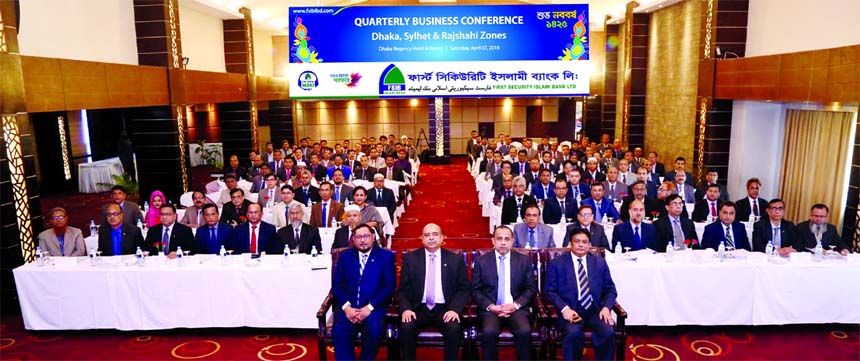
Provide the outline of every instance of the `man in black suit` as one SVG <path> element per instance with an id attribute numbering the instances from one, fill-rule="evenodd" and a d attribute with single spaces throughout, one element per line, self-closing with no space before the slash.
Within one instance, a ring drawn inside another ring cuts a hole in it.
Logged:
<path id="1" fill-rule="evenodd" d="M 537 204 L 536 199 L 533 197 L 525 194 L 526 184 L 525 178 L 521 176 L 514 177 L 513 184 L 514 196 L 503 200 L 501 222 L 503 224 L 511 224 L 516 223 L 518 218 L 521 219 L 524 217 L 524 210 L 526 205 L 533 204 Z"/>
<path id="2" fill-rule="evenodd" d="M 274 149 L 273 152 L 273 160 L 268 163 L 269 170 L 273 173 L 282 181 L 286 180 L 285 163 L 283 159 L 283 155 L 281 149 Z"/>
<path id="3" fill-rule="evenodd" d="M 568 247 L 568 243 L 575 229 L 583 229 L 589 232 L 592 246 L 597 247 L 610 248 L 610 245 L 604 229 L 602 225 L 593 222 L 594 218 L 594 213 L 593 208 L 589 205 L 583 205 L 578 208 L 577 222 L 571 224 L 566 227 L 566 234 L 565 234 L 562 247 Z"/>
<path id="4" fill-rule="evenodd" d="M 541 158 L 540 169 L 546 169 L 550 171 L 553 176 L 558 174 L 558 167 L 553 161 L 552 152 L 548 151 L 542 151 Z"/>
<path id="5" fill-rule="evenodd" d="M 362 223 L 361 209 L 358 205 L 352 204 L 345 207 L 344 210 L 345 216 L 344 225 L 336 230 L 334 239 L 332 249 L 336 249 L 346 247 L 350 247 L 353 245 L 351 241 L 353 231 L 358 225 Z M 362 187 L 362 194 L 366 193 Z"/>
<path id="6" fill-rule="evenodd" d="M 399 167 L 394 164 L 396 159 L 393 155 L 387 155 L 385 158 L 386 167 L 378 169 L 377 172 L 384 175 L 385 179 L 392 180 L 400 182 L 404 182 L 405 180 L 404 176 L 403 169 Z"/>
<path id="7" fill-rule="evenodd" d="M 385 207 L 388 211 L 390 217 L 390 221 L 394 222 L 394 214 L 396 207 L 396 201 L 394 193 L 391 189 L 385 188 L 384 184 L 385 180 L 385 176 L 381 173 L 377 173 L 373 179 L 374 187 L 368 191 L 368 197 L 367 202 L 377 207 Z"/>
<path id="8" fill-rule="evenodd" d="M 397 298 L 401 314 L 399 337 L 404 360 L 416 360 L 416 338 L 422 327 L 431 323 L 441 332 L 445 341 L 444 352 L 444 360 L 457 360 L 462 339 L 460 317 L 468 301 L 470 289 L 466 268 L 462 255 L 441 248 L 444 238 L 438 225 L 430 223 L 423 228 L 421 236 L 423 247 L 403 255 L 398 294 Z"/>
<path id="9" fill-rule="evenodd" d="M 772 243 L 780 256 L 787 258 L 789 254 L 803 249 L 800 245 L 796 228 L 792 222 L 783 219 L 785 211 L 785 205 L 783 201 L 777 198 L 772 200 L 768 203 L 767 216 L 755 223 L 753 229 L 753 251 L 760 252 L 765 252 L 768 243 Z"/>
<path id="10" fill-rule="evenodd" d="M 111 256 L 129 254 L 135 254 L 137 246 L 145 249 L 143 237 L 139 228 L 123 222 L 123 212 L 118 203 L 109 203 L 105 208 L 105 214 L 108 221 L 100 226 L 98 232 L 98 249 L 105 256 Z"/>
<path id="11" fill-rule="evenodd" d="M 716 184 L 709 184 L 706 193 L 706 198 L 702 199 L 697 198 L 691 219 L 695 222 L 702 222 L 707 221 L 710 216 L 713 219 L 717 219 L 719 215 L 718 210 L 722 202 L 720 199 L 720 187 Z"/>
<path id="12" fill-rule="evenodd" d="M 320 159 L 319 154 L 311 154 L 310 159 L 310 163 L 307 168 L 310 172 L 313 178 L 320 182 L 324 181 L 327 175 L 327 167 L 320 163 Z"/>
<path id="13" fill-rule="evenodd" d="M 578 201 L 585 199 L 590 197 L 590 186 L 582 181 L 582 172 L 577 166 L 567 174 L 568 178 L 568 188 L 572 198 Z"/>
<path id="14" fill-rule="evenodd" d="M 289 246 L 290 249 L 297 249 L 299 253 L 311 254 L 314 246 L 318 252 L 322 252 L 321 239 L 318 228 L 302 222 L 304 215 L 304 207 L 300 204 L 294 203 L 289 206 L 289 222 L 287 226 L 283 227 L 277 231 L 277 236 L 281 244 Z"/>
<path id="15" fill-rule="evenodd" d="M 369 160 L 367 155 L 361 155 L 360 160 L 360 167 L 353 168 L 352 177 L 357 180 L 361 180 L 372 181 L 374 176 L 377 172 L 376 168 L 370 167 L 369 164 Z"/>
<path id="16" fill-rule="evenodd" d="M 693 222 L 685 217 L 682 217 L 682 210 L 685 206 L 679 195 L 673 194 L 666 198 L 665 205 L 667 212 L 667 216 L 658 218 L 654 223 L 656 235 L 656 252 L 665 252 L 667 244 L 672 243 L 675 249 L 686 249 L 685 240 L 692 240 L 690 245 L 694 250 L 699 248 L 698 236 Z"/>
<path id="17" fill-rule="evenodd" d="M 675 169 L 668 171 L 664 174 L 665 179 L 676 179 L 676 173 L 684 173 L 686 176 L 685 180 L 685 184 L 687 184 L 695 189 L 695 181 L 691 173 L 685 170 L 686 161 L 684 157 L 677 157 L 675 161 Z M 687 203 L 693 203 L 686 199 Z"/>
<path id="18" fill-rule="evenodd" d="M 111 202 L 106 204 L 102 208 L 102 215 L 103 223 L 107 223 L 107 215 L 106 217 L 107 207 L 111 204 L 118 204 L 120 207 L 123 215 L 122 222 L 136 227 L 138 220 L 143 220 L 142 214 L 139 205 L 131 201 L 126 201 L 127 193 L 124 187 L 119 185 L 116 185 L 111 188 Z"/>
<path id="19" fill-rule="evenodd" d="M 497 189 L 502 187 L 502 179 L 503 175 L 508 174 L 512 174 L 511 162 L 506 160 L 501 163 L 502 164 L 500 173 L 497 174 L 492 177 L 492 188 Z"/>
<path id="20" fill-rule="evenodd" d="M 529 167 L 525 174 L 521 174 L 525 179 L 529 188 L 533 185 L 539 182 L 540 166 L 540 161 L 538 158 L 534 158 L 529 161 Z"/>
<path id="21" fill-rule="evenodd" d="M 599 183 L 605 181 L 606 177 L 604 173 L 600 172 L 598 168 L 598 159 L 592 157 L 587 160 L 585 172 L 583 174 L 583 182 L 590 185 L 595 183 Z"/>
<path id="22" fill-rule="evenodd" d="M 578 360 L 582 358 L 585 337 L 583 326 L 588 326 L 591 332 L 597 360 L 614 360 L 614 321 L 610 312 L 615 304 L 617 293 L 609 268 L 602 257 L 589 253 L 591 245 L 588 232 L 576 229 L 571 236 L 570 245 L 571 255 L 561 255 L 548 262 L 545 292 L 547 300 L 559 311 L 558 325 L 564 336 L 562 342 L 564 360 Z"/>
<path id="23" fill-rule="evenodd" d="M 653 151 L 648 153 L 647 157 L 648 163 L 651 167 L 650 171 L 660 176 L 665 174 L 665 165 L 658 161 L 658 153 Z"/>
<path id="24" fill-rule="evenodd" d="M 228 224 L 235 227 L 237 225 L 247 221 L 247 217 L 246 213 L 252 202 L 244 198 L 244 190 L 238 187 L 230 190 L 230 202 L 224 204 L 221 215 L 220 222 Z"/>
<path id="25" fill-rule="evenodd" d="M 719 201 L 722 202 L 729 200 L 729 196 L 726 188 L 724 185 L 717 183 L 718 177 L 718 172 L 713 169 L 709 169 L 706 175 L 706 180 L 697 188 L 696 195 L 696 199 L 702 199 L 706 197 L 707 189 L 710 185 L 718 185 L 720 193 L 719 197 Z"/>
<path id="26" fill-rule="evenodd" d="M 655 213 L 659 215 L 661 206 L 661 204 L 654 199 L 648 196 L 647 197 L 646 183 L 641 181 L 636 181 L 630 186 L 631 194 L 623 198 L 620 213 L 620 219 L 625 222 L 629 221 L 630 216 L 629 213 L 629 205 L 633 200 L 637 200 L 641 201 L 645 204 L 646 216 L 654 218 Z"/>
<path id="27" fill-rule="evenodd" d="M 576 202 L 568 192 L 568 184 L 564 177 L 558 177 L 555 181 L 555 195 L 550 197 L 544 201 L 543 218 L 543 223 L 550 224 L 566 223 L 566 219 L 573 219 L 577 212 L 577 206 Z"/>
<path id="28" fill-rule="evenodd" d="M 311 185 L 312 175 L 309 170 L 303 170 L 301 174 L 301 186 L 295 189 L 295 200 L 309 207 L 312 203 L 321 201 L 319 193 L 319 188 Z"/>
<path id="29" fill-rule="evenodd" d="M 751 178 L 746 183 L 746 187 L 748 196 L 744 198 L 740 199 L 735 202 L 737 211 L 736 218 L 738 221 L 747 222 L 751 216 L 761 217 L 765 215 L 765 210 L 769 202 L 765 199 L 759 197 L 761 182 L 756 178 Z"/>
<path id="30" fill-rule="evenodd" d="M 814 249 L 819 239 L 826 251 L 831 246 L 835 246 L 835 251 L 839 252 L 844 256 L 850 252 L 850 246 L 840 236 L 835 226 L 827 222 L 829 212 L 829 208 L 823 204 L 816 204 L 811 207 L 809 220 L 797 224 L 796 229 L 797 229 L 800 247 L 804 250 Z"/>
<path id="31" fill-rule="evenodd" d="M 497 338 L 502 324 L 507 324 L 514 336 L 517 360 L 526 360 L 530 358 L 530 338 L 531 330 L 529 309 L 537 290 L 537 285 L 532 272 L 532 265 L 529 257 L 511 250 L 513 242 L 513 233 L 509 227 L 500 226 L 495 229 L 493 236 L 494 250 L 476 258 L 472 274 L 472 298 L 477 305 L 483 353 L 483 360 L 498 360 Z"/>
<path id="32" fill-rule="evenodd" d="M 517 154 L 517 161 L 512 163 L 512 173 L 516 175 L 523 175 L 530 170 L 530 166 L 529 161 L 527 157 L 527 150 L 519 150 Z"/>
<path id="33" fill-rule="evenodd" d="M 502 186 L 498 188 L 493 189 L 494 193 L 493 201 L 495 205 L 500 206 L 504 200 L 513 196 L 513 180 L 515 176 L 514 174 L 506 174 L 502 176 Z"/>
<path id="34" fill-rule="evenodd" d="M 195 253 L 195 245 L 194 236 L 191 228 L 180 223 L 176 222 L 176 208 L 171 204 L 163 204 L 160 209 L 160 217 L 161 223 L 150 228 L 144 242 L 147 246 L 145 250 L 147 250 L 153 255 L 159 252 L 164 252 L 171 259 L 176 257 L 177 250 L 180 246 L 183 251 L 188 251 Z"/>

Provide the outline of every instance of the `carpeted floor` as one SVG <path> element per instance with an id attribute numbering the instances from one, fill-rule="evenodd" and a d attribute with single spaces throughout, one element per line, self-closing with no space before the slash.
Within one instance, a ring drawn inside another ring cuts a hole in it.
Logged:
<path id="1" fill-rule="evenodd" d="M 51 332 L 27 332 L 19 315 L 4 315 L 0 320 L 0 360 L 101 360 L 105 359 L 146 360 L 174 359 L 263 360 L 319 360 L 315 330 L 236 329 L 170 330 L 150 332 L 86 331 Z M 751 359 L 812 360 L 860 360 L 860 325 L 793 325 L 765 327 L 638 327 L 629 329 L 629 347 L 625 358 L 644 360 L 726 360 Z M 393 246 L 396 250 L 420 247 L 419 235 L 423 226 L 430 221 L 439 224 L 447 238 L 445 247 L 467 249 L 490 247 L 486 218 L 481 217 L 473 181 L 465 169 L 465 159 L 455 159 L 453 165 L 422 165 L 421 180 L 413 191 L 413 201 L 401 219 Z M 68 195 L 42 197 L 43 207 L 46 213 L 54 204 L 66 206 L 73 216 L 73 225 L 85 225 L 89 219 L 97 216 L 99 207 L 107 198 L 107 194 L 91 195 Z M 442 359 L 441 350 L 421 349 L 417 356 L 422 359 Z M 503 350 L 502 359 L 514 359 L 513 350 Z M 592 360 L 594 354 L 587 350 L 585 357 Z M 383 349 L 378 358 L 386 358 Z M 329 348 L 329 360 L 334 357 Z"/>

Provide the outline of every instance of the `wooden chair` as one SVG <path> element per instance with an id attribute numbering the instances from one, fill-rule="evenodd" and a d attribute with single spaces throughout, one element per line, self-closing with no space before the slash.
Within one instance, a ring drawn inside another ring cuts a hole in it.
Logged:
<path id="1" fill-rule="evenodd" d="M 555 307 L 544 298 L 540 296 L 539 307 L 543 309 L 539 313 L 541 316 L 541 321 L 548 332 L 548 359 L 556 360 L 557 343 L 561 341 L 561 336 L 557 326 L 559 314 Z M 616 349 L 615 354 L 617 360 L 624 360 L 624 358 L 627 347 L 626 343 L 627 339 L 625 322 L 626 324 L 627 313 L 617 301 L 612 310 L 616 314 L 615 335 L 615 341 Z M 542 250 L 544 265 L 544 271 L 541 272 L 542 276 L 540 281 L 542 290 L 545 280 L 545 264 L 557 257 L 570 254 L 570 248 L 551 248 Z M 606 249 L 602 247 L 591 247 L 589 252 L 599 256 L 605 258 Z M 591 330 L 585 329 L 585 347 L 593 347 L 591 340 Z"/>
<path id="2" fill-rule="evenodd" d="M 433 326 L 426 326 L 418 333 L 417 338 L 416 347 L 444 348 L 445 344 L 444 338 L 440 330 Z M 396 300 L 386 316 L 393 325 L 394 333 L 394 347 L 389 347 L 389 359 L 400 359 L 400 347 L 398 333 L 401 321 L 401 311 Z M 463 351 L 461 351 L 464 359 L 466 354 L 466 346 L 468 343 L 468 330 L 465 315 L 461 315 L 461 327 L 463 331 Z M 461 255 L 468 270 L 469 252 L 458 249 L 448 249 L 448 250 Z M 400 259 L 402 260 L 402 256 L 414 250 L 415 249 L 400 250 L 401 255 Z"/>
<path id="3" fill-rule="evenodd" d="M 532 359 L 545 359 L 548 351 L 548 330 L 543 323 L 539 322 L 540 316 L 538 315 L 539 309 L 536 303 L 530 307 L 532 326 L 531 337 Z M 468 357 L 463 358 L 478 359 L 479 351 L 481 344 L 479 333 L 479 325 L 477 305 L 473 302 L 470 302 L 466 316 L 469 321 L 469 336 L 470 344 Z M 530 250 L 519 248 L 513 248 L 510 252 L 517 252 L 527 256 L 531 259 L 533 267 L 533 276 L 537 282 L 540 271 L 538 265 L 540 258 L 540 252 L 536 250 Z M 505 326 L 501 331 L 498 338 L 498 347 L 514 347 L 514 334 Z M 470 266 L 474 266 L 475 259 L 484 254 L 495 251 L 491 248 L 476 250 L 472 252 L 472 262 Z M 541 296 L 539 291 L 536 300 Z"/>
<path id="4" fill-rule="evenodd" d="M 321 360 L 327 360 L 327 346 L 333 346 L 332 329 L 332 325 L 328 324 L 326 316 L 328 310 L 332 307 L 333 297 L 331 289 L 321 304 L 316 316 L 318 321 L 318 353 Z M 388 354 L 391 355 L 393 351 L 398 350 L 396 343 L 393 340 L 395 336 L 397 328 L 392 324 L 386 315 L 386 345 Z M 348 248 L 339 248 L 331 250 L 332 264 L 332 276 L 334 274 L 340 252 Z M 387 315 L 390 314 L 392 307 L 396 307 L 396 302 L 392 296 L 392 302 L 388 307 Z M 356 338 L 356 345 L 361 345 L 361 336 L 360 333 Z"/>

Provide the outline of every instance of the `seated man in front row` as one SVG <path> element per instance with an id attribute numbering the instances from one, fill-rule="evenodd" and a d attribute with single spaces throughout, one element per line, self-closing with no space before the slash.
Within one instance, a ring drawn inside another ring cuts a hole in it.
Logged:
<path id="1" fill-rule="evenodd" d="M 353 242 L 355 246 L 341 252 L 334 270 L 332 282 L 334 323 L 332 329 L 335 359 L 340 360 L 352 360 L 356 358 L 354 344 L 357 333 L 361 330 L 362 342 L 360 360 L 374 360 L 383 340 L 385 325 L 385 313 L 395 289 L 396 278 L 395 255 L 391 252 L 374 245 L 374 237 L 371 227 L 362 223 L 353 231 Z"/>
<path id="2" fill-rule="evenodd" d="M 519 223 L 514 226 L 514 248 L 544 249 L 545 248 L 555 248 L 553 233 L 553 228 L 547 225 L 540 223 L 541 214 L 540 209 L 536 204 L 525 205 L 524 218 L 524 223 Z"/>
<path id="3" fill-rule="evenodd" d="M 118 203 L 110 203 L 105 208 L 105 215 L 107 222 L 99 227 L 98 234 L 98 250 L 101 251 L 103 256 L 115 256 L 120 255 L 135 254 L 137 247 L 144 248 L 144 240 L 140 229 L 135 226 L 123 222 L 123 211 Z"/>
<path id="4" fill-rule="evenodd" d="M 277 231 L 277 235 L 280 243 L 286 245 L 291 249 L 296 249 L 298 253 L 311 254 L 314 246 L 318 252 L 322 252 L 321 237 L 318 228 L 312 225 L 303 222 L 303 218 L 305 213 L 303 204 L 295 203 L 288 208 L 289 218 L 289 223 Z"/>
<path id="5" fill-rule="evenodd" d="M 52 227 L 42 232 L 38 235 L 39 240 L 38 244 L 45 255 L 49 255 L 53 257 L 70 256 L 87 256 L 87 251 L 84 239 L 81 230 L 75 227 L 68 226 L 68 222 L 69 218 L 65 209 L 60 207 L 54 207 L 49 214 Z"/>
<path id="6" fill-rule="evenodd" d="M 499 360 L 497 340 L 502 324 L 506 324 L 514 335 L 517 360 L 527 360 L 531 357 L 530 346 L 531 328 L 529 314 L 529 308 L 537 291 L 537 285 L 532 272 L 532 265 L 529 257 L 512 250 L 513 234 L 509 227 L 500 226 L 495 229 L 493 236 L 494 250 L 476 258 L 472 274 L 472 299 L 477 303 L 483 353 L 482 358 L 486 360 Z"/>
<path id="7" fill-rule="evenodd" d="M 460 317 L 468 301 L 470 288 L 465 264 L 461 255 L 441 248 L 444 238 L 439 225 L 431 223 L 424 226 L 421 239 L 424 246 L 403 256 L 398 294 L 398 301 L 401 313 L 401 323 L 399 335 L 404 360 L 416 360 L 416 338 L 422 327 L 429 324 L 434 325 L 443 335 L 445 343 L 444 350 L 444 360 L 457 360 L 462 338 Z"/>
<path id="8" fill-rule="evenodd" d="M 546 284 L 544 289 L 547 299 L 561 313 L 557 324 L 564 335 L 562 345 L 564 360 L 581 360 L 585 338 L 583 326 L 587 326 L 592 332 L 592 340 L 595 350 L 595 360 L 614 360 L 614 322 L 610 313 L 615 304 L 617 292 L 608 267 L 604 259 L 588 252 L 591 246 L 589 233 L 581 228 L 571 232 L 570 246 L 571 256 L 561 255 L 548 262 Z"/>
<path id="9" fill-rule="evenodd" d="M 197 229 L 195 236 L 196 250 L 195 254 L 219 254 L 222 245 L 227 250 L 231 250 L 233 246 L 232 236 L 234 228 L 227 224 L 219 222 L 219 213 L 216 205 L 210 203 L 202 206 L 202 212 L 205 223 Z"/>
<path id="10" fill-rule="evenodd" d="M 746 233 L 745 226 L 735 220 L 736 210 L 735 204 L 729 200 L 720 205 L 719 212 L 719 222 L 713 222 L 705 227 L 702 239 L 702 248 L 710 248 L 714 250 L 718 250 L 719 244 L 724 241 L 727 248 L 744 249 L 748 251 L 752 250 L 749 240 Z"/>
<path id="11" fill-rule="evenodd" d="M 644 203 L 635 199 L 630 205 L 629 211 L 630 215 L 630 221 L 616 225 L 613 230 L 613 242 L 616 247 L 623 247 L 628 248 L 633 251 L 647 249 L 656 250 L 656 233 L 654 225 L 642 222 L 645 212 Z"/>
<path id="12" fill-rule="evenodd" d="M 146 248 L 141 247 L 145 251 L 149 251 L 152 256 L 160 252 L 165 253 L 170 258 L 176 258 L 177 247 L 182 247 L 182 250 L 196 253 L 195 246 L 194 236 L 191 228 L 176 221 L 176 208 L 171 204 L 163 204 L 159 210 L 161 223 L 150 228 L 145 239 Z"/>

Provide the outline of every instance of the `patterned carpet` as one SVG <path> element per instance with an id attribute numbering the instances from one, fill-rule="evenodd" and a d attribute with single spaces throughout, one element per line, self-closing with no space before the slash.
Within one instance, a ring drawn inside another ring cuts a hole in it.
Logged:
<path id="1" fill-rule="evenodd" d="M 185 329 L 149 332 L 89 331 L 52 332 L 27 332 L 19 315 L 4 315 L 0 320 L 0 360 L 102 360 L 115 359 L 132 360 L 193 359 L 220 360 L 319 360 L 316 343 L 316 332 L 308 330 L 254 329 L 249 328 L 189 330 Z M 751 359 L 812 360 L 860 360 L 860 325 L 793 325 L 760 327 L 644 327 L 628 328 L 630 345 L 625 358 L 650 361 L 663 360 L 728 360 Z M 486 218 L 482 218 L 472 178 L 465 171 L 465 159 L 459 158 L 451 165 L 424 165 L 421 169 L 421 180 L 413 191 L 413 202 L 400 220 L 393 245 L 396 250 L 420 247 L 419 235 L 422 227 L 429 222 L 439 223 L 447 236 L 446 247 L 468 249 L 490 247 Z M 85 223 L 98 212 L 98 206 L 107 198 L 106 194 L 94 195 L 64 195 L 43 198 L 43 209 L 47 212 L 52 204 L 65 204 L 76 218 L 73 224 Z M 422 349 L 417 353 L 420 359 L 442 359 L 442 350 Z M 514 359 L 513 350 L 502 350 L 502 359 Z M 586 359 L 593 359 L 592 350 L 586 350 Z M 386 355 L 383 349 L 378 357 L 383 360 Z M 329 360 L 334 357 L 329 348 Z"/>

